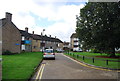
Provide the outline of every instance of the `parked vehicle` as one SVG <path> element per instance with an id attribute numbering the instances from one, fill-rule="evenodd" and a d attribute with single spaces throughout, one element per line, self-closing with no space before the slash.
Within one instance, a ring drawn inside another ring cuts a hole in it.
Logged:
<path id="1" fill-rule="evenodd" d="M 73 49 L 74 52 L 83 52 L 82 49 Z"/>
<path id="2" fill-rule="evenodd" d="M 61 49 L 57 49 L 57 52 L 60 53 L 64 52 L 65 51 Z"/>
<path id="3" fill-rule="evenodd" d="M 45 59 L 49 58 L 47 59 L 51 58 L 55 60 L 55 54 L 53 49 L 45 49 L 44 52 L 43 58 Z"/>

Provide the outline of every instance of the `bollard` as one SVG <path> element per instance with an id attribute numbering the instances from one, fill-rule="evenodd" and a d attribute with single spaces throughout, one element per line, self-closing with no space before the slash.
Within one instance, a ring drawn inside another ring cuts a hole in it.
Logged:
<path id="1" fill-rule="evenodd" d="M 77 58 L 79 58 L 79 55 L 77 55 Z"/>
<path id="2" fill-rule="evenodd" d="M 94 57 L 93 59 L 93 64 L 94 62 Z"/>
<path id="3" fill-rule="evenodd" d="M 83 55 L 83 59 L 84 61 L 84 57 Z"/>
<path id="4" fill-rule="evenodd" d="M 108 60 L 106 60 L 106 65 L 108 65 Z"/>

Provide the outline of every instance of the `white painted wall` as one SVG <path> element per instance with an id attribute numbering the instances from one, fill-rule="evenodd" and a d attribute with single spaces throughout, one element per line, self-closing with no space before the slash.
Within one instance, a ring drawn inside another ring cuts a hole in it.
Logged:
<path id="1" fill-rule="evenodd" d="M 21 50 L 25 50 L 25 45 L 22 45 L 21 48 Z"/>

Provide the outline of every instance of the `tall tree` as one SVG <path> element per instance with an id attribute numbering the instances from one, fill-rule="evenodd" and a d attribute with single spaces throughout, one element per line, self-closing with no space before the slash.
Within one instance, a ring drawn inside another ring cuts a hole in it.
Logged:
<path id="1" fill-rule="evenodd" d="M 77 29 L 76 27 L 76 32 L 79 38 L 81 43 L 82 43 L 84 48 L 94 48 L 100 50 L 100 51 L 108 53 L 111 56 L 115 56 L 115 48 L 120 48 L 120 2 L 115 2 L 109 3 L 111 2 L 103 3 L 104 2 L 94 3 L 91 2 L 87 3 L 85 7 L 80 10 L 80 15 L 76 17 L 77 21 L 76 23 Z"/>

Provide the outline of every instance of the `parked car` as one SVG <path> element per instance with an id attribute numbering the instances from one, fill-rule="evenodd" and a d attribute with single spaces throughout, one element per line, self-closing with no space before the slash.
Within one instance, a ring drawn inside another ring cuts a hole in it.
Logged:
<path id="1" fill-rule="evenodd" d="M 47 59 L 51 58 L 55 60 L 55 54 L 53 49 L 45 49 L 44 51 L 43 58 L 45 59 L 49 58 Z"/>
<path id="2" fill-rule="evenodd" d="M 65 51 L 61 49 L 57 49 L 57 52 L 60 53 L 64 52 Z"/>
<path id="3" fill-rule="evenodd" d="M 82 49 L 73 49 L 74 52 L 83 52 Z"/>

